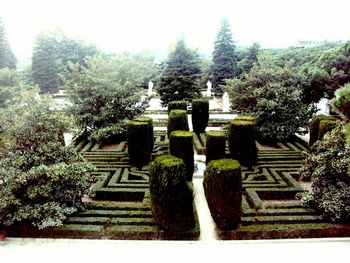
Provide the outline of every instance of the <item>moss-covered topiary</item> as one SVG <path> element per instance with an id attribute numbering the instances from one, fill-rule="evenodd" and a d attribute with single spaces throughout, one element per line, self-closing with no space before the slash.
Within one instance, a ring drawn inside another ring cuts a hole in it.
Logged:
<path id="1" fill-rule="evenodd" d="M 331 116 L 321 115 L 315 115 L 311 120 L 309 127 L 309 147 L 311 147 L 319 138 L 319 125 L 321 120 L 336 120 L 335 118 Z"/>
<path id="2" fill-rule="evenodd" d="M 206 134 L 206 164 L 207 164 L 212 160 L 223 159 L 225 156 L 225 146 L 226 140 L 225 133 L 222 131 L 208 131 Z"/>
<path id="3" fill-rule="evenodd" d="M 198 134 L 204 132 L 207 126 L 209 118 L 209 100 L 205 98 L 201 98 L 199 99 L 193 99 L 192 102 L 192 119 L 193 131 Z"/>
<path id="4" fill-rule="evenodd" d="M 150 153 L 152 153 L 154 145 L 154 132 L 153 119 L 151 117 L 143 116 L 138 116 L 134 118 L 134 121 L 141 122 L 147 122 L 149 126 L 149 135 L 150 149 Z"/>
<path id="5" fill-rule="evenodd" d="M 150 168 L 150 186 L 151 208 L 154 220 L 157 226 L 162 229 L 169 232 L 185 231 L 191 229 L 195 226 L 195 221 L 193 209 L 193 193 L 186 181 L 185 176 L 186 171 L 184 162 L 179 158 L 172 156 L 164 155 L 156 158 Z"/>
<path id="6" fill-rule="evenodd" d="M 241 218 L 242 188 L 241 168 L 238 161 L 231 159 L 222 159 L 218 160 L 214 160 L 209 163 L 204 173 L 204 177 L 203 184 L 206 198 L 213 219 L 219 228 L 225 230 L 237 228 Z"/>
<path id="7" fill-rule="evenodd" d="M 186 180 L 188 181 L 192 181 L 192 179 L 194 171 L 194 157 L 193 140 L 193 136 L 192 132 L 186 131 L 173 131 L 170 136 L 169 145 L 169 150 L 170 154 L 177 157 L 182 159 L 184 161 L 186 169 Z"/>
<path id="8" fill-rule="evenodd" d="M 146 122 L 140 122 L 132 121 L 128 123 L 127 139 L 128 149 L 128 153 L 130 160 L 131 164 L 136 166 L 139 170 L 145 165 L 149 163 L 150 159 L 150 154 L 149 131 L 149 124 Z"/>
<path id="9" fill-rule="evenodd" d="M 242 165 L 247 167 L 251 167 L 257 163 L 257 149 L 255 141 L 255 123 L 251 121 L 234 120 L 230 122 L 228 133 L 228 137 L 229 149 L 231 153 L 233 158 L 239 161 Z"/>
<path id="10" fill-rule="evenodd" d="M 327 132 L 328 132 L 335 128 L 339 122 L 340 121 L 334 120 L 324 119 L 319 122 L 319 127 L 318 140 L 321 140 Z"/>
<path id="11" fill-rule="evenodd" d="M 187 112 L 184 110 L 173 110 L 169 113 L 167 127 L 167 134 L 169 139 L 170 137 L 171 132 L 176 130 L 189 131 L 188 121 Z"/>
<path id="12" fill-rule="evenodd" d="M 172 101 L 168 103 L 168 114 L 173 110 L 177 109 L 179 110 L 183 110 L 187 111 L 187 102 L 185 101 Z"/>

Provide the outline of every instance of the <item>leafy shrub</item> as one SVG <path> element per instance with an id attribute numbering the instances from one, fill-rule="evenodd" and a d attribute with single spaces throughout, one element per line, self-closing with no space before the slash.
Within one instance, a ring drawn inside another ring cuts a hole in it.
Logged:
<path id="1" fill-rule="evenodd" d="M 193 99 L 192 102 L 192 118 L 193 130 L 196 134 L 204 132 L 207 126 L 209 118 L 209 100 L 205 98 L 200 98 L 202 99 Z"/>
<path id="2" fill-rule="evenodd" d="M 245 166 L 250 167 L 256 164 L 257 160 L 257 150 L 255 140 L 255 123 L 251 121 L 234 120 L 230 122 L 228 134 L 228 139 L 229 149 L 234 159 L 238 160 L 241 164 Z"/>
<path id="3" fill-rule="evenodd" d="M 189 131 L 188 121 L 187 112 L 184 110 L 173 110 L 169 113 L 167 127 L 167 134 L 169 139 L 170 137 L 171 132 L 176 130 Z"/>
<path id="4" fill-rule="evenodd" d="M 130 160 L 131 164 L 135 165 L 139 170 L 145 165 L 149 163 L 150 159 L 150 155 L 149 130 L 149 125 L 147 122 L 143 122 L 131 121 L 128 126 L 128 133 L 127 137 L 128 149 L 128 153 Z"/>
<path id="5" fill-rule="evenodd" d="M 322 139 L 326 133 L 330 131 L 335 128 L 337 124 L 340 121 L 334 120 L 321 120 L 319 124 L 319 130 L 318 139 L 321 140 L 323 140 Z"/>
<path id="6" fill-rule="evenodd" d="M 335 120 L 335 118 L 330 116 L 322 115 L 314 115 L 311 120 L 309 128 L 310 132 L 309 145 L 310 148 L 319 138 L 319 130 L 320 122 L 323 120 Z"/>
<path id="7" fill-rule="evenodd" d="M 168 115 L 171 111 L 172 110 L 176 109 L 180 110 L 184 110 L 187 111 L 187 102 L 185 101 L 172 101 L 168 103 Z"/>
<path id="8" fill-rule="evenodd" d="M 149 138 L 150 154 L 152 153 L 154 145 L 154 134 L 153 119 L 151 117 L 143 116 L 136 116 L 133 121 L 140 122 L 146 122 L 148 123 L 149 131 Z"/>
<path id="9" fill-rule="evenodd" d="M 162 155 L 164 156 L 157 157 L 150 167 L 150 186 L 151 206 L 153 217 L 157 226 L 167 231 L 172 232 L 189 230 L 193 228 L 195 224 L 193 206 L 193 194 L 192 189 L 187 185 L 185 176 L 186 172 L 184 161 L 176 157 Z"/>
<path id="10" fill-rule="evenodd" d="M 8 225 L 18 222 L 30 223 L 41 228 L 61 225 L 66 216 L 83 208 L 82 196 L 89 193 L 90 182 L 90 176 L 93 166 L 85 161 L 72 147 L 66 147 L 62 145 L 62 134 L 72 126 L 72 120 L 69 115 L 59 112 L 50 111 L 51 104 L 48 98 L 42 97 L 40 101 L 35 100 L 34 93 L 24 92 L 20 97 L 10 100 L 5 108 L 0 111 L 1 132 L 0 137 L 1 141 L 0 150 L 1 159 L 0 164 L 0 224 Z"/>
<path id="11" fill-rule="evenodd" d="M 224 132 L 220 131 L 209 131 L 207 132 L 206 133 L 206 164 L 207 164 L 212 160 L 222 159 L 225 157 L 225 153 L 226 139 Z"/>
<path id="12" fill-rule="evenodd" d="M 312 151 L 308 154 L 300 171 L 301 176 L 303 180 L 311 180 L 311 190 L 302 195 L 302 201 L 304 205 L 313 207 L 322 212 L 324 217 L 336 221 L 345 221 L 350 219 L 350 179 L 349 175 L 350 149 L 346 143 L 346 137 L 344 133 L 344 127 L 339 123 L 335 128 L 324 136 L 323 140 L 315 143 Z"/>
<path id="13" fill-rule="evenodd" d="M 173 131 L 170 136 L 169 145 L 169 150 L 170 154 L 183 160 L 185 164 L 186 170 L 186 180 L 188 181 L 192 181 L 192 179 L 194 171 L 194 157 L 193 140 L 193 136 L 192 132 L 186 131 Z"/>
<path id="14" fill-rule="evenodd" d="M 241 168 L 238 161 L 230 159 L 222 159 L 218 160 L 214 160 L 209 163 L 204 173 L 204 178 L 203 183 L 205 194 L 210 211 L 213 218 L 218 227 L 222 229 L 232 229 L 237 228 L 241 218 L 242 187 Z"/>
<path id="15" fill-rule="evenodd" d="M 342 114 L 348 121 L 350 118 L 350 83 L 348 83 L 343 86 L 335 91 L 335 96 L 331 101 L 331 103 L 334 109 L 340 114 Z"/>

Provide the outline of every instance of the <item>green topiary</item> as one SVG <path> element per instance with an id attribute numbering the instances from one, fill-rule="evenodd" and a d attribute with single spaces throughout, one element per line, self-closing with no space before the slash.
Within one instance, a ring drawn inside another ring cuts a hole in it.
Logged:
<path id="1" fill-rule="evenodd" d="M 244 166 L 251 167 L 257 163 L 257 150 L 255 140 L 255 123 L 251 121 L 232 120 L 230 123 L 228 134 L 229 149 L 234 159 L 236 159 Z"/>
<path id="2" fill-rule="evenodd" d="M 207 164 L 212 160 L 223 159 L 225 156 L 225 146 L 226 140 L 225 133 L 222 131 L 208 131 L 206 134 L 206 164 Z"/>
<path id="3" fill-rule="evenodd" d="M 171 111 L 172 110 L 176 109 L 179 110 L 183 110 L 187 111 L 187 102 L 185 101 L 172 101 L 168 103 L 168 115 Z"/>
<path id="4" fill-rule="evenodd" d="M 145 165 L 149 163 L 150 159 L 149 128 L 149 124 L 146 122 L 139 122 L 131 121 L 128 126 L 127 136 L 128 152 L 131 164 L 135 165 L 139 170 Z"/>
<path id="5" fill-rule="evenodd" d="M 192 119 L 193 131 L 198 134 L 204 132 L 207 126 L 209 118 L 209 100 L 205 98 L 201 98 L 199 99 L 193 99 L 192 102 Z"/>
<path id="6" fill-rule="evenodd" d="M 235 118 L 236 122 L 237 120 L 246 121 L 250 121 L 255 122 L 256 120 L 257 119 L 253 116 L 247 115 L 239 115 Z"/>
<path id="7" fill-rule="evenodd" d="M 167 134 L 169 139 L 170 137 L 171 132 L 176 130 L 189 131 L 188 121 L 187 112 L 184 110 L 173 110 L 169 113 L 167 127 Z"/>
<path id="8" fill-rule="evenodd" d="M 147 122 L 149 126 L 149 137 L 150 149 L 150 153 L 152 153 L 154 145 L 154 132 L 153 119 L 151 117 L 143 116 L 136 116 L 133 121 L 140 122 Z"/>
<path id="9" fill-rule="evenodd" d="M 241 168 L 238 161 L 230 159 L 222 159 L 218 160 L 214 160 L 209 163 L 204 173 L 204 177 L 203 184 L 206 198 L 212 217 L 219 228 L 224 230 L 237 228 L 241 218 L 242 188 Z"/>
<path id="10" fill-rule="evenodd" d="M 156 158 L 150 168 L 150 179 L 149 183 L 150 187 L 151 207 L 154 220 L 157 226 L 162 229 L 169 232 L 185 231 L 191 229 L 195 226 L 195 222 L 193 208 L 193 194 L 192 190 L 188 185 L 185 178 L 186 171 L 184 162 L 179 158 L 172 156 L 164 155 Z"/>
<path id="11" fill-rule="evenodd" d="M 193 136 L 192 132 L 186 131 L 173 131 L 170 136 L 169 145 L 169 150 L 170 154 L 177 157 L 182 159 L 184 161 L 186 169 L 186 180 L 188 181 L 192 181 L 192 179 L 194 171 L 194 157 L 193 140 Z"/>
<path id="12" fill-rule="evenodd" d="M 319 138 L 319 125 L 321 120 L 337 120 L 333 117 L 324 115 L 314 115 L 311 120 L 309 127 L 310 132 L 309 133 L 309 147 L 311 147 Z"/>
<path id="13" fill-rule="evenodd" d="M 326 133 L 330 131 L 335 128 L 339 121 L 335 120 L 321 120 L 319 123 L 319 127 L 318 140 L 322 140 L 322 139 Z"/>

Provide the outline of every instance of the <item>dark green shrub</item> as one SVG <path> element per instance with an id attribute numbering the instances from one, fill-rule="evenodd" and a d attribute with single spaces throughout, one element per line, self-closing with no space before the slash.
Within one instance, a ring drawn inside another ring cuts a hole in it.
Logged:
<path id="1" fill-rule="evenodd" d="M 254 116 L 246 115 L 241 115 L 237 116 L 234 120 L 249 121 L 255 122 L 256 120 Z"/>
<path id="2" fill-rule="evenodd" d="M 153 119 L 151 117 L 143 116 L 138 116 L 134 118 L 134 121 L 139 122 L 147 122 L 149 126 L 149 137 L 150 149 L 150 153 L 152 153 L 154 145 L 154 132 Z"/>
<path id="3" fill-rule="evenodd" d="M 332 100 L 331 103 L 334 109 L 340 114 L 342 114 L 348 121 L 350 118 L 350 83 L 348 83 L 343 86 L 335 91 L 335 96 Z"/>
<path id="4" fill-rule="evenodd" d="M 160 228 L 170 232 L 183 231 L 194 228 L 195 222 L 193 208 L 193 194 L 192 190 L 187 184 L 185 176 L 186 171 L 184 162 L 179 158 L 172 156 L 163 155 L 156 158 L 150 168 L 150 186 L 151 208 L 154 220 L 157 226 Z"/>
<path id="5" fill-rule="evenodd" d="M 188 121 L 187 112 L 184 110 L 173 110 L 169 113 L 167 127 L 167 134 L 169 139 L 170 137 L 171 132 L 176 130 L 189 131 Z"/>
<path id="6" fill-rule="evenodd" d="M 186 180 L 188 181 L 192 181 L 192 177 L 194 172 L 194 157 L 193 140 L 193 136 L 192 132 L 186 131 L 173 131 L 170 136 L 169 145 L 169 150 L 170 154 L 179 158 L 180 158 L 184 161 L 186 169 Z"/>
<path id="7" fill-rule="evenodd" d="M 206 134 L 206 164 L 207 164 L 212 160 L 223 159 L 225 156 L 225 146 L 226 140 L 225 133 L 222 131 L 208 131 Z"/>
<path id="8" fill-rule="evenodd" d="M 333 117 L 324 115 L 314 115 L 311 120 L 309 127 L 310 132 L 309 133 L 309 147 L 311 147 L 319 138 L 319 125 L 321 120 L 337 120 Z"/>
<path id="9" fill-rule="evenodd" d="M 322 140 L 322 139 L 326 133 L 330 131 L 335 128 L 337 124 L 340 121 L 334 120 L 321 120 L 319 124 L 319 129 L 318 140 Z"/>
<path id="10" fill-rule="evenodd" d="M 193 131 L 198 134 L 204 132 L 207 126 L 209 118 L 209 100 L 205 98 L 200 98 L 202 99 L 193 99 L 192 102 L 192 119 Z"/>
<path id="11" fill-rule="evenodd" d="M 219 160 L 214 160 L 209 163 L 204 173 L 204 177 L 203 184 L 206 198 L 212 217 L 217 225 L 221 229 L 232 229 L 237 228 L 241 218 L 242 188 L 241 168 L 238 161 L 230 159 L 221 159 Z"/>
<path id="12" fill-rule="evenodd" d="M 128 153 L 130 160 L 131 164 L 136 166 L 139 170 L 145 165 L 149 163 L 150 159 L 149 128 L 149 124 L 146 122 L 139 122 L 131 121 L 128 126 L 127 137 L 128 149 Z"/>
<path id="13" fill-rule="evenodd" d="M 168 103 L 168 114 L 172 111 L 170 110 L 175 110 L 173 109 L 180 110 L 185 110 L 187 113 L 187 102 L 185 101 L 172 101 Z"/>
<path id="14" fill-rule="evenodd" d="M 228 134 L 229 149 L 234 159 L 238 160 L 243 166 L 251 167 L 256 164 L 257 160 L 257 150 L 255 140 L 255 123 L 251 121 L 232 120 L 230 123 Z"/>

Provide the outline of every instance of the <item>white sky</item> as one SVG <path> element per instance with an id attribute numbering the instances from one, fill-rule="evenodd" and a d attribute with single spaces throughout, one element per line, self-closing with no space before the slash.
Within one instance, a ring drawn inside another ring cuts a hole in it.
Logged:
<path id="1" fill-rule="evenodd" d="M 213 48 L 213 43 L 223 17 L 227 17 L 231 24 L 234 39 L 238 45 L 249 45 L 255 41 L 259 42 L 263 47 L 283 47 L 294 44 L 299 39 L 324 40 L 350 40 L 349 17 L 350 0 L 259 0 L 152 0 L 26 0 L 0 0 L 0 15 L 3 19 L 11 46 L 16 55 L 25 55 L 31 54 L 33 41 L 38 33 L 44 30 L 53 30 L 59 28 L 69 36 L 94 42 L 105 51 L 139 51 L 145 49 L 153 51 L 166 51 L 179 37 L 184 36 L 189 46 L 196 48 L 205 52 L 211 52 Z"/>

